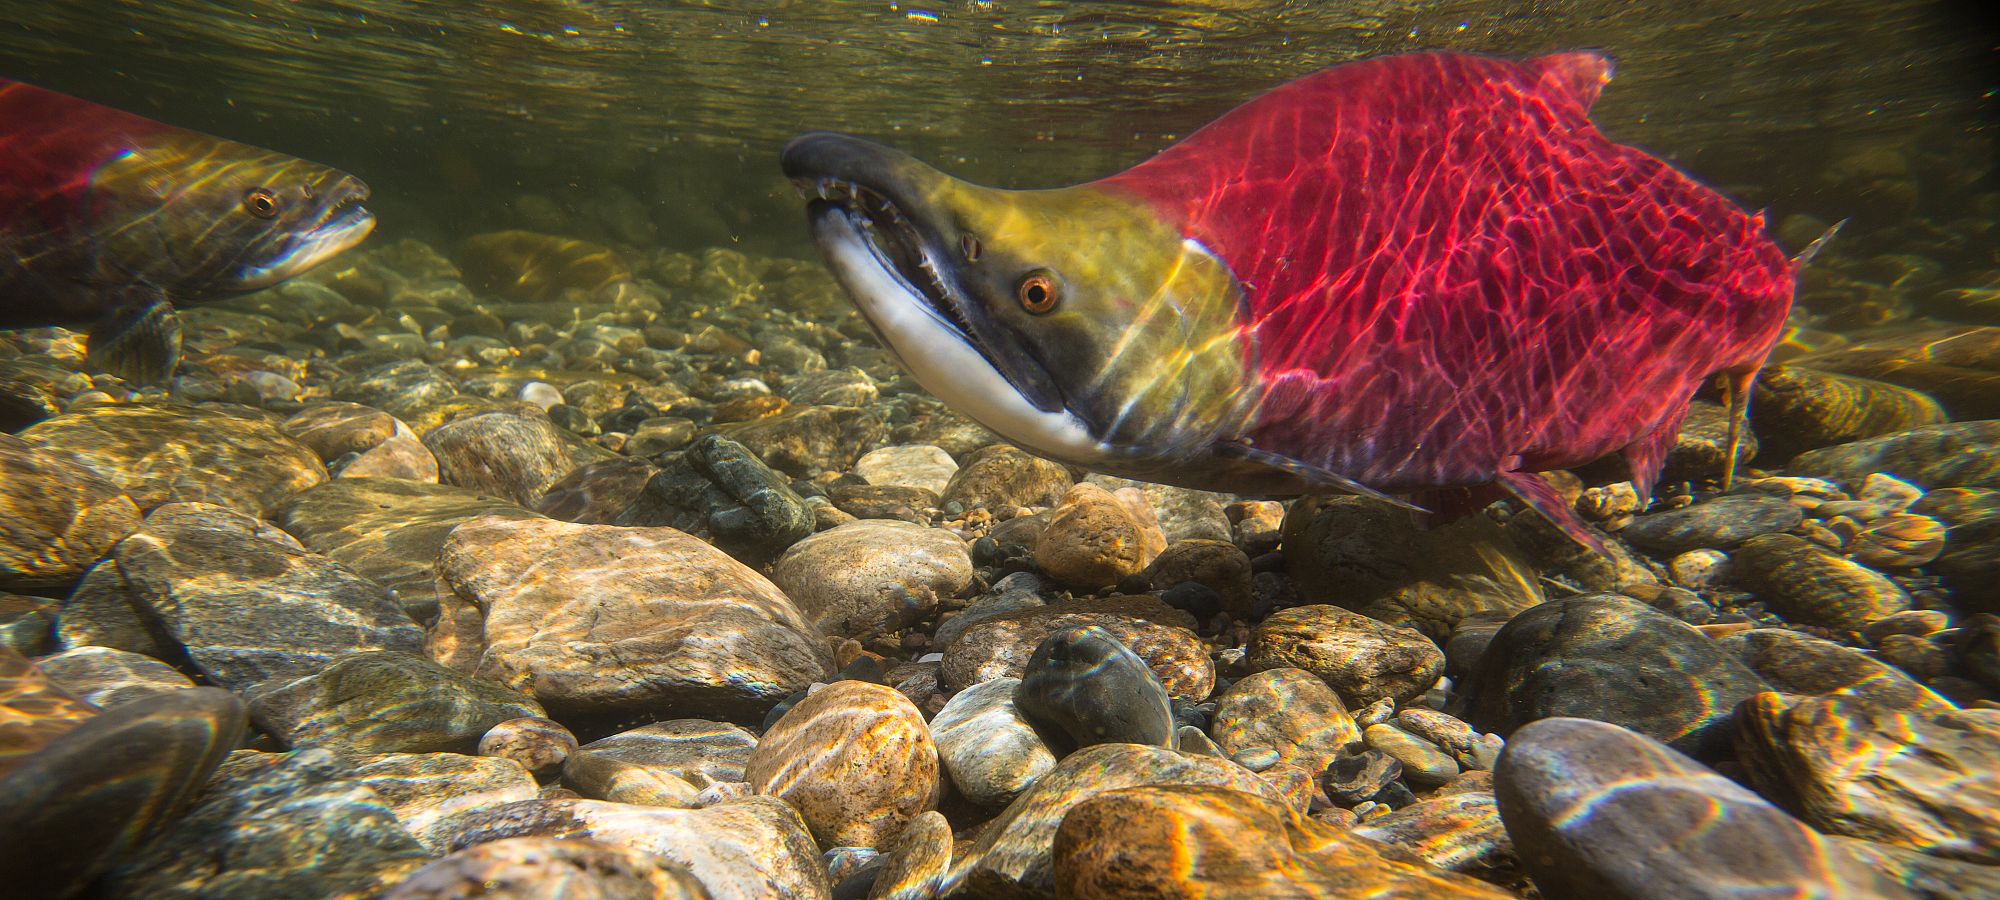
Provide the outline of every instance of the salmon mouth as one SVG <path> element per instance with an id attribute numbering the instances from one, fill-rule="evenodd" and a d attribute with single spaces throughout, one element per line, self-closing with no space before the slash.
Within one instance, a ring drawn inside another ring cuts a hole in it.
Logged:
<path id="1" fill-rule="evenodd" d="M 828 177 L 795 179 L 795 185 L 808 200 L 808 216 L 814 223 L 831 222 L 857 230 L 883 270 L 894 277 L 910 296 L 921 299 L 928 311 L 949 325 L 963 340 L 988 356 L 988 348 L 981 344 L 962 294 L 950 284 L 923 234 L 903 211 L 883 194 L 854 182 Z"/>

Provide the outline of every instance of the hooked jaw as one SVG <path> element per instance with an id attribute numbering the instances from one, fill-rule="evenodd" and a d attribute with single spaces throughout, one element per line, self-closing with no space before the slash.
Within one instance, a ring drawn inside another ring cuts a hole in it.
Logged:
<path id="1" fill-rule="evenodd" d="M 896 151 L 840 135 L 812 134 L 791 141 L 783 155 L 785 172 L 809 199 L 808 214 L 813 238 L 835 276 L 888 349 L 927 391 L 981 424 L 1044 456 L 1084 464 L 1102 458 L 1107 449 L 1066 406 L 1053 381 L 1025 354 L 1003 344 L 994 330 L 980 327 L 987 314 L 958 283 L 954 261 L 935 233 L 914 219 L 910 211 L 926 206 L 923 181 L 946 178 Z M 996 352 L 1009 358 L 1009 373 L 995 365 Z"/>
<path id="2" fill-rule="evenodd" d="M 358 244 L 371 233 L 375 225 L 375 216 L 362 205 L 371 195 L 367 184 L 350 175 L 340 174 L 331 186 L 325 189 L 325 200 L 311 225 L 298 230 L 282 253 L 267 264 L 246 269 L 236 283 L 240 288 L 251 290 L 267 287 L 302 273 Z"/>

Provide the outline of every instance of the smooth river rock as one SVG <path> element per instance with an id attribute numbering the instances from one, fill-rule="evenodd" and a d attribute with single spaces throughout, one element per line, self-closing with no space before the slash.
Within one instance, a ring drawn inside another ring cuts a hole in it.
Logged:
<path id="1" fill-rule="evenodd" d="M 828 673 L 831 661 L 818 633 L 785 595 L 759 574 L 698 539 L 672 528 L 639 528 L 483 517 L 458 526 L 446 540 L 438 561 L 441 619 L 431 635 L 430 655 L 454 669 L 508 685 L 537 699 L 559 720 L 608 724 L 661 710 L 751 718 Z"/>
<path id="2" fill-rule="evenodd" d="M 1520 728 L 1503 753 L 1493 779 L 1500 812 L 1526 871 L 1549 900 L 1586 900 L 1608 897 L 1660 900 L 1765 896 L 1868 897 L 1897 898 L 1912 896 L 1837 845 L 1749 790 L 1656 741 L 1611 724 L 1571 718 L 1549 718 Z"/>
<path id="3" fill-rule="evenodd" d="M 1512 895 L 1476 880 L 1385 856 L 1380 845 L 1342 829 L 1306 819 L 1271 799 L 1213 786 L 1179 785 L 1137 787 L 1103 792 L 1076 805 L 1061 821 L 1053 845 L 1053 881 L 1057 896 L 1107 898 L 1206 897 L 1300 897 L 1457 898 L 1499 900 Z"/>
<path id="4" fill-rule="evenodd" d="M 1738 702 L 1768 688 L 1753 671 L 1701 632 L 1647 605 L 1621 595 L 1594 594 L 1552 601 L 1513 618 L 1496 634 L 1465 681 L 1462 718 L 1476 728 L 1505 736 L 1535 720 L 1551 717 L 1588 718 L 1624 726 L 1702 760 L 1727 756 L 1730 748 L 1729 715 Z"/>
<path id="5" fill-rule="evenodd" d="M 972 582 L 973 570 L 966 542 L 950 532 L 894 520 L 871 519 L 848 523 L 807 537 L 790 547 L 776 563 L 772 579 L 824 633 L 866 640 L 920 622 L 936 609 L 941 599 L 953 596 Z"/>
<path id="6" fill-rule="evenodd" d="M 301 549 L 285 535 L 248 516 L 209 504 L 173 503 L 151 512 L 142 530 L 118 545 L 114 558 L 141 616 L 184 649 L 191 663 L 214 684 L 251 695 L 321 671 L 347 654 L 381 649 L 422 653 L 425 634 L 379 584 L 327 557 Z"/>
<path id="7" fill-rule="evenodd" d="M 1227 752 L 1236 753 L 1258 747 L 1268 747 L 1278 752 L 1278 761 L 1316 774 L 1328 768 L 1346 746 L 1361 740 L 1362 735 L 1341 699 L 1323 680 L 1303 669 L 1285 667 L 1265 670 L 1240 678 L 1218 697 L 1211 730 L 1217 744 Z"/>
<path id="8" fill-rule="evenodd" d="M 1003 677 L 973 685 L 953 695 L 928 724 L 945 770 L 961 794 L 978 805 L 997 808 L 1006 805 L 1056 764 L 1056 758 L 1040 735 L 1022 715 L 1013 698 L 1021 679 Z"/>
<path id="9" fill-rule="evenodd" d="M 938 752 L 921 714 L 909 700 L 889 687 L 845 679 L 815 691 L 788 711 L 759 741 L 746 763 L 744 778 L 758 793 L 778 797 L 795 807 L 821 845 L 885 848 L 914 817 L 937 806 L 942 785 Z"/>
<path id="10" fill-rule="evenodd" d="M 63 586 L 75 582 L 114 545 L 140 527 L 138 507 L 116 485 L 84 466 L 58 454 L 39 451 L 13 436 L 0 434 L 0 590 L 24 590 Z"/>
<path id="11" fill-rule="evenodd" d="M 1247 666 L 1253 670 L 1296 667 L 1317 675 L 1336 691 L 1348 709 L 1360 709 L 1387 697 L 1400 705 L 1412 701 L 1433 685 L 1444 669 L 1444 652 L 1417 630 L 1394 626 L 1361 614 L 1330 605 L 1309 605 L 1282 610 L 1266 618 L 1253 632 L 1248 648 Z"/>
<path id="12" fill-rule="evenodd" d="M 1014 693 L 1014 705 L 1059 754 L 1100 743 L 1126 743 L 1173 747 L 1176 727 L 1170 697 L 1146 662 L 1103 628 L 1085 626 L 1064 629 L 1049 636 L 1035 650 Z"/>
<path id="13" fill-rule="evenodd" d="M 242 408 L 131 404 L 92 406 L 43 421 L 21 432 L 19 438 L 38 450 L 66 455 L 120 488 L 143 512 L 173 501 L 211 503 L 261 517 L 295 494 L 327 480 L 327 472 L 316 453 L 281 431 L 262 415 Z"/>
<path id="14" fill-rule="evenodd" d="M 316 673 L 258 694 L 250 711 L 260 726 L 290 747 L 323 747 L 352 753 L 470 753 L 489 729 L 508 720 L 543 715 L 541 705 L 501 684 L 470 677 L 418 655 L 387 651 L 353 654 Z"/>
<path id="15" fill-rule="evenodd" d="M 1193 632 L 1194 621 L 1187 614 L 1150 597 L 1116 596 L 1098 599 L 1065 602 L 994 615 L 964 629 L 943 651 L 943 682 L 954 689 L 1001 677 L 1021 677 L 1034 652 L 1048 636 L 1064 628 L 1095 626 L 1105 630 L 1146 661 L 1171 696 L 1193 702 L 1204 700 L 1213 689 L 1215 673 L 1205 645 Z"/>
<path id="16" fill-rule="evenodd" d="M 711 900 L 711 895 L 690 872 L 664 858 L 641 850 L 577 838 L 518 837 L 471 846 L 429 864 L 384 896 L 383 900 L 677 900 Z"/>

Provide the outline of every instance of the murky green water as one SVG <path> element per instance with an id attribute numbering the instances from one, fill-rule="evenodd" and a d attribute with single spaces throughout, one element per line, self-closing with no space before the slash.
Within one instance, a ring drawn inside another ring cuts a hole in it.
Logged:
<path id="1" fill-rule="evenodd" d="M 0 73 L 345 168 L 376 184 L 385 235 L 453 235 L 516 224 L 631 233 L 689 247 L 729 241 L 805 254 L 797 214 L 775 172 L 775 149 L 799 130 L 829 128 L 882 138 L 977 179 L 1022 187 L 1084 180 L 1131 164 L 1267 87 L 1328 65 L 1376 54 L 1439 48 L 1525 56 L 1581 46 L 1612 52 L 1621 71 L 1594 115 L 1610 135 L 1669 157 L 1755 206 L 1853 220 L 1849 240 L 1896 231 L 1899 219 L 1958 217 L 1996 152 L 1994 50 L 1977 2 L 1814 0 L 1795 2 L 1275 2 L 1268 0 L 1121 3 L 929 2 L 412 2 L 133 2 L 16 0 L 0 26 Z M 1869 158 L 1940 177 L 1889 204 L 1860 169 Z M 643 213 L 607 229 L 601 209 L 635 202 Z M 547 204 L 523 196 L 545 198 L 574 222 L 547 222 Z"/>

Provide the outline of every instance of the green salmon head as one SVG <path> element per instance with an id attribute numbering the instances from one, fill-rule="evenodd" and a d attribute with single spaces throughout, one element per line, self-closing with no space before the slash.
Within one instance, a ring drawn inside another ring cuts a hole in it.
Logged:
<path id="1" fill-rule="evenodd" d="M 99 168 L 92 180 L 88 199 L 94 236 L 101 248 L 100 259 L 129 276 L 156 284 L 185 299 L 199 299 L 203 293 L 255 290 L 299 274 L 360 242 L 374 227 L 374 217 L 362 204 L 369 194 L 366 184 L 343 172 L 282 154 L 189 132 L 174 132 L 134 148 Z"/>
<path id="2" fill-rule="evenodd" d="M 1054 190 L 1012 191 L 982 187 L 944 174 L 898 151 L 846 136 L 820 133 L 795 138 L 782 154 L 785 172 L 808 197 L 811 233 L 833 272 L 890 351 L 925 389 L 974 420 L 1039 455 L 1104 471 L 1162 480 L 1191 454 L 1238 428 L 1249 413 L 1248 356 L 1236 318 L 1242 292 L 1226 265 L 1131 198 L 1089 185 Z"/>

